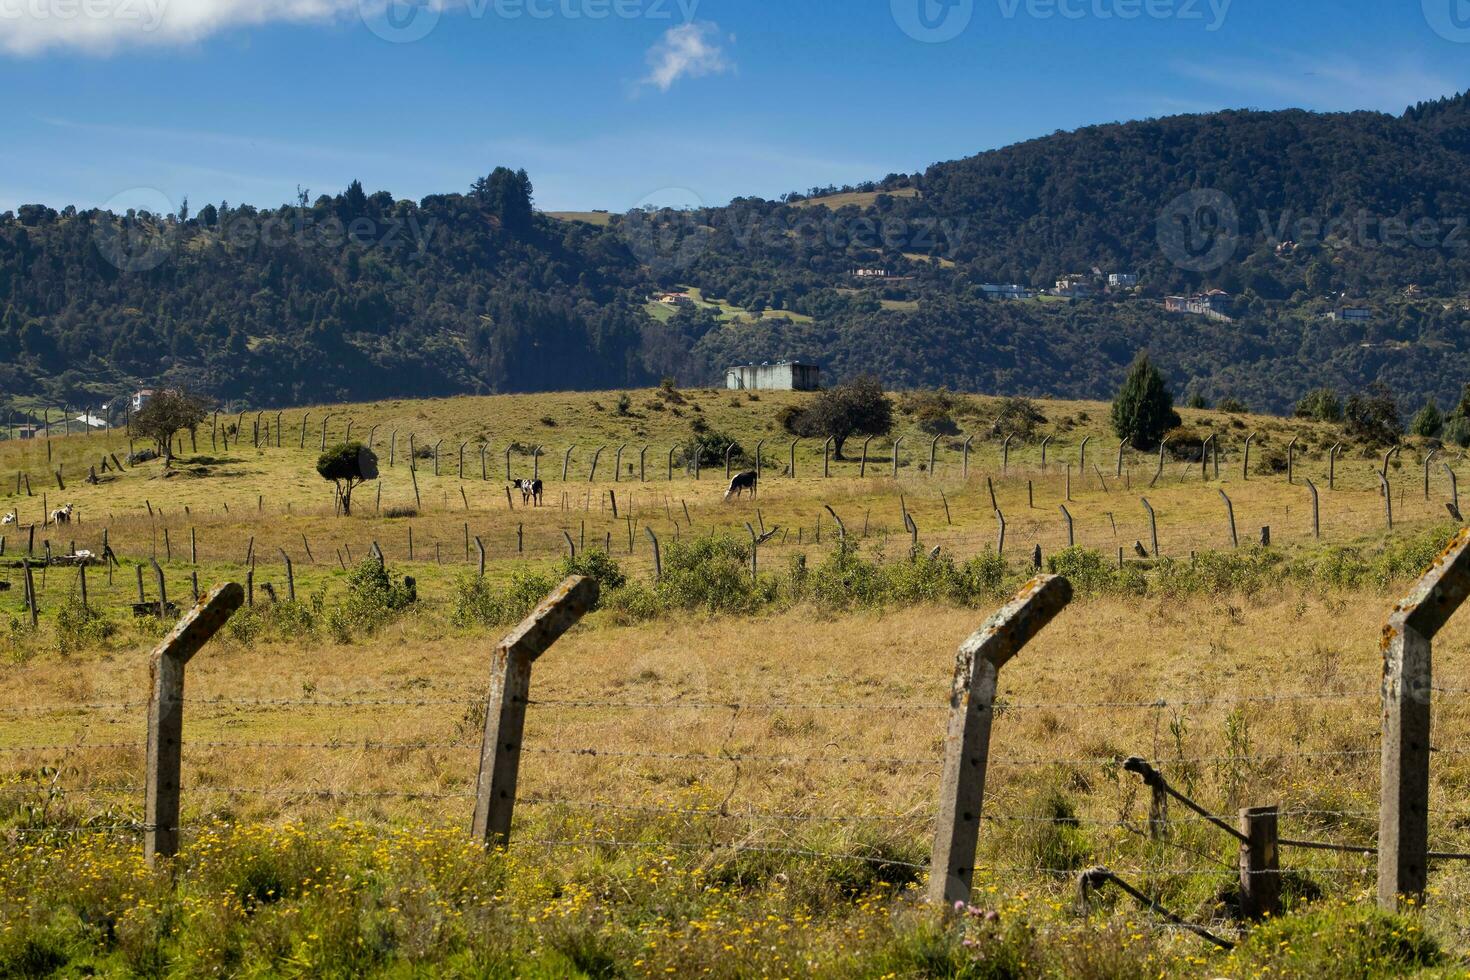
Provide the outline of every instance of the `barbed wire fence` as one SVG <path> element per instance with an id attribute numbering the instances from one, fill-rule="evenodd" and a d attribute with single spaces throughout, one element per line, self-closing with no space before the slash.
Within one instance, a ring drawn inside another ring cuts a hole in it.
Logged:
<path id="1" fill-rule="evenodd" d="M 195 800 L 254 799 L 284 805 L 426 804 L 452 819 L 473 801 L 472 835 L 490 845 L 557 850 L 707 853 L 732 861 L 750 853 L 827 864 L 849 862 L 917 882 L 928 873 L 928 898 L 946 904 L 969 902 L 973 881 L 1006 875 L 1077 879 L 1081 906 L 1110 883 L 1134 898 L 1160 926 L 1186 928 L 1219 945 L 1219 916 L 1206 927 L 1165 907 L 1170 881 L 1238 881 L 1233 920 L 1280 912 L 1282 883 L 1304 875 L 1367 883 L 1375 876 L 1363 859 L 1376 857 L 1382 902 L 1386 844 L 1404 838 L 1385 796 L 1378 809 L 1326 806 L 1306 800 L 1220 813 L 1195 802 L 1191 790 L 1207 767 L 1223 774 L 1228 798 L 1248 790 L 1241 773 L 1298 765 L 1367 781 L 1379 760 L 1388 773 L 1389 749 L 1370 738 L 1321 751 L 1264 751 L 1240 741 L 1219 753 L 1168 752 L 1159 737 L 1179 712 L 1205 708 L 1253 710 L 1370 705 L 1381 693 L 1367 690 L 1185 692 L 1131 700 L 1014 700 L 997 693 L 998 672 L 1072 597 L 1064 579 L 1040 578 L 960 647 L 950 701 L 872 699 L 659 699 L 532 696 L 531 666 L 597 599 L 592 580 L 568 580 L 496 649 L 490 690 L 413 696 L 378 687 L 321 697 L 184 697 L 183 664 L 244 600 L 238 585 L 214 590 L 155 651 L 155 688 L 150 699 L 4 706 L 0 715 L 37 730 L 49 715 L 80 722 L 73 739 L 0 743 L 0 758 L 33 765 L 0 791 L 16 823 L 3 833 L 26 839 L 108 835 L 141 838 L 149 858 L 175 853 L 181 834 L 218 825 Z M 238 762 L 242 753 L 311 753 L 378 759 L 437 753 L 435 786 L 246 785 L 235 779 L 206 779 L 180 789 L 183 753 Z M 906 756 L 849 750 L 835 741 L 816 751 L 763 751 L 734 736 L 740 719 L 794 713 L 873 717 L 948 716 L 942 752 Z M 406 739 L 336 736 L 321 739 L 182 737 L 185 708 L 202 722 L 247 711 L 323 712 L 364 710 L 369 723 L 385 709 L 461 709 L 453 736 Z M 1150 719 L 1132 730 L 1153 733 L 1148 758 L 1116 751 L 1050 755 L 991 753 L 992 728 L 1028 712 L 1129 713 Z M 729 777 L 717 798 L 694 802 L 569 792 L 563 785 L 520 792 L 519 770 L 535 782 L 533 760 L 557 758 L 590 767 L 609 764 L 723 770 Z M 717 751 L 568 743 L 557 726 L 525 739 L 526 714 L 530 712 L 703 713 L 724 733 Z M 800 807 L 738 804 L 738 790 L 758 772 L 765 781 L 774 773 L 849 773 L 881 783 L 903 773 L 910 787 L 939 784 L 938 798 L 869 809 Z M 1047 773 L 1103 773 L 1119 786 L 1133 774 L 1149 791 L 1146 817 L 1135 812 L 1142 799 L 1125 790 L 1115 813 L 1106 816 L 1034 807 L 1035 782 L 1007 780 L 1006 772 Z M 980 851 L 981 826 L 1092 830 L 1090 854 L 1116 857 L 1114 864 L 1082 868 L 1042 848 L 1027 863 Z M 1432 637 L 1415 610 L 1429 608 L 1441 623 L 1470 589 L 1470 535 L 1466 532 L 1394 613 L 1400 628 Z M 1468 692 L 1412 673 L 1398 689 L 1385 689 L 1385 715 L 1462 700 Z M 1401 843 L 1392 858 L 1406 864 L 1470 860 L 1464 849 L 1428 849 L 1428 779 L 1412 805 L 1424 814 L 1424 840 Z M 104 715 L 133 717 L 147 709 L 148 740 L 92 739 L 93 725 Z M 1466 744 L 1428 745 L 1393 744 L 1405 772 L 1436 755 L 1470 756 Z M 1339 863 L 1283 864 L 1279 855 L 1293 851 L 1337 855 Z M 480 772 L 474 781 L 447 760 L 479 750 Z M 1399 874 L 1394 865 L 1391 902 L 1423 895 Z M 1236 862 L 1221 857 L 1211 834 L 1240 847 Z M 185 797 L 205 819 L 192 823 L 179 819 Z M 512 820 L 517 804 L 542 815 L 535 821 Z M 602 827 L 567 818 L 589 813 L 608 819 Z M 1168 818 L 1170 801 L 1184 809 L 1186 822 Z M 932 834 L 935 842 L 926 859 L 920 840 Z M 174 673 L 156 668 L 172 658 L 180 661 Z M 142 789 L 145 806 L 126 802 Z M 73 801 L 101 802 L 89 810 Z"/>

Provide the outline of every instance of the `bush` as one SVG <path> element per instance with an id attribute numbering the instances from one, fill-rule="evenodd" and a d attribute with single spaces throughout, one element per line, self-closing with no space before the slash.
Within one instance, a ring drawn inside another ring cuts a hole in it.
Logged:
<path id="1" fill-rule="evenodd" d="M 1380 384 L 1373 384 L 1363 396 L 1356 394 L 1350 397 L 1344 409 L 1345 428 L 1350 435 L 1371 445 L 1390 445 L 1396 443 L 1404 430 L 1396 403 L 1387 388 Z"/>
<path id="2" fill-rule="evenodd" d="M 1440 434 L 1441 440 L 1446 444 L 1453 445 L 1463 448 L 1470 447 L 1470 420 L 1463 416 L 1452 416 L 1445 424 Z"/>
<path id="3" fill-rule="evenodd" d="M 472 573 L 465 574 L 457 581 L 451 604 L 451 621 L 460 626 L 497 626 L 517 623 L 532 611 L 555 587 L 555 582 L 548 576 L 524 570 L 516 570 L 504 592 L 497 592 L 486 579 Z"/>
<path id="4" fill-rule="evenodd" d="M 1227 414 L 1245 414 L 1249 412 L 1249 408 L 1240 399 L 1230 396 L 1221 399 L 1217 404 L 1216 409 L 1221 412 Z"/>
<path id="5" fill-rule="evenodd" d="M 1444 427 L 1444 420 L 1435 402 L 1431 399 L 1414 417 L 1410 425 L 1410 432 L 1414 435 L 1426 438 L 1433 438 L 1440 435 Z"/>
<path id="6" fill-rule="evenodd" d="M 993 435 L 999 438 L 1013 436 L 1024 439 L 1031 438 L 1038 426 L 1047 422 L 1046 417 L 1031 399 L 1023 397 L 1009 397 L 1001 400 L 991 430 Z"/>
<path id="7" fill-rule="evenodd" d="M 73 595 L 57 611 L 55 621 L 55 632 L 57 647 L 62 654 L 69 654 L 103 642 L 115 632 L 115 625 L 83 605 L 79 595 Z"/>
<path id="8" fill-rule="evenodd" d="M 345 599 L 327 616 L 327 624 L 337 642 L 347 643 L 357 634 L 372 634 L 391 621 L 417 601 L 416 585 L 410 577 L 396 581 L 377 558 L 365 558 L 350 569 Z"/>
<path id="9" fill-rule="evenodd" d="M 1305 395 L 1297 404 L 1295 411 L 1297 417 L 1320 422 L 1336 422 L 1341 420 L 1343 412 L 1342 402 L 1335 391 L 1329 388 L 1318 388 Z"/>
<path id="10" fill-rule="evenodd" d="M 612 591 L 622 587 L 627 583 L 627 578 L 616 561 L 605 552 L 596 550 L 585 550 L 574 558 L 563 558 L 559 564 L 557 573 L 560 579 L 575 575 L 588 577 L 596 581 L 603 596 Z"/>

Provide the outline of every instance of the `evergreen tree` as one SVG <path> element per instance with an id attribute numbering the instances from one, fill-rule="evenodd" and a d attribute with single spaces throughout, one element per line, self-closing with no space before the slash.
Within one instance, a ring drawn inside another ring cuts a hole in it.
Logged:
<path id="1" fill-rule="evenodd" d="M 1444 419 L 1432 398 L 1414 417 L 1409 428 L 1412 434 L 1427 438 L 1432 438 L 1438 436 L 1444 427 Z"/>
<path id="2" fill-rule="evenodd" d="M 1146 352 L 1138 355 L 1112 407 L 1111 417 L 1114 430 L 1118 437 L 1127 441 L 1137 449 L 1146 449 L 1157 444 L 1169 430 L 1179 425 L 1181 420 L 1173 406 L 1173 399 L 1160 372 L 1153 366 Z"/>

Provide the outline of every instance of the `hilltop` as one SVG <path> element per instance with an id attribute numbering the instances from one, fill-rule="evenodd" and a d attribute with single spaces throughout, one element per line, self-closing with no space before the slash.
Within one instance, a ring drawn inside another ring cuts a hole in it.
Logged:
<path id="1" fill-rule="evenodd" d="M 1387 384 L 1406 405 L 1451 400 L 1470 373 L 1470 97 L 1412 106 L 1405 114 L 1230 111 L 1098 126 L 1035 140 L 866 185 L 688 211 L 537 213 L 529 177 L 501 167 L 466 191 L 406 200 L 359 186 L 269 210 L 214 204 L 161 216 L 28 206 L 0 217 L 0 389 L 15 397 L 95 404 L 140 384 L 172 380 L 240 405 L 267 407 L 308 401 L 635 386 L 670 376 L 685 384 L 709 384 L 731 363 L 798 357 L 823 363 L 832 379 L 871 371 L 893 386 L 941 385 L 994 394 L 1095 398 L 1110 396 L 1135 351 L 1149 347 L 1178 390 L 1280 411 L 1311 387 Z M 1076 273 L 1096 293 L 999 302 L 981 287 L 992 282 L 1043 290 Z M 1229 293 L 1229 320 L 1166 312 L 1163 298 L 1217 289 Z M 652 298 L 683 289 L 702 298 L 669 316 Z M 1138 284 L 1108 289 L 1107 273 L 1137 275 Z"/>

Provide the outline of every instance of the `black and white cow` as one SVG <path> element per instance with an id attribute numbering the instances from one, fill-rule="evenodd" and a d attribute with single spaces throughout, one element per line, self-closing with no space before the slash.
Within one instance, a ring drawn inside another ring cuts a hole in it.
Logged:
<path id="1" fill-rule="evenodd" d="M 748 490 L 753 498 L 757 489 L 757 475 L 755 471 L 747 471 L 735 475 L 732 479 L 724 498 L 727 502 L 733 496 L 738 497 Z"/>
<path id="2" fill-rule="evenodd" d="M 17 524 L 18 518 L 18 511 L 13 510 L 0 517 L 0 526 Z"/>
<path id="3" fill-rule="evenodd" d="M 542 481 L 538 479 L 523 479 L 515 482 L 515 487 L 521 492 L 524 506 L 533 502 L 538 507 L 542 505 L 544 487 Z"/>
<path id="4" fill-rule="evenodd" d="M 70 523 L 73 512 L 73 504 L 69 503 L 63 507 L 53 511 L 49 516 L 51 523 L 58 525 Z"/>

